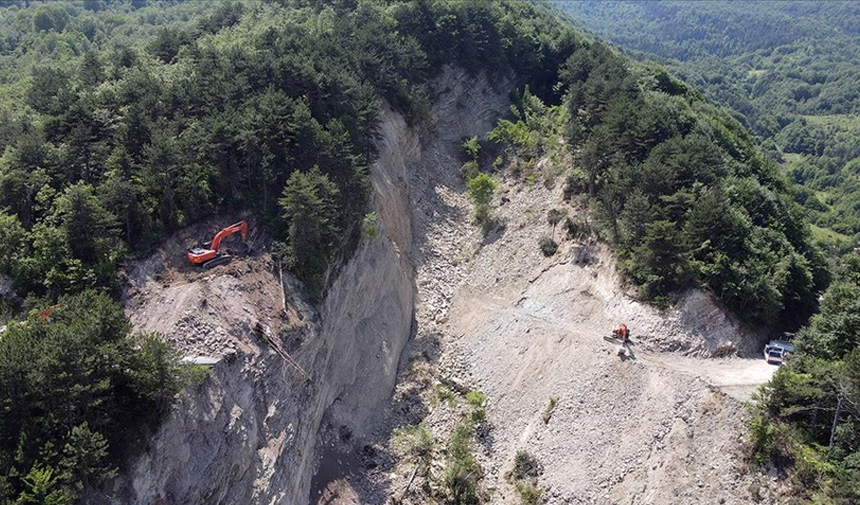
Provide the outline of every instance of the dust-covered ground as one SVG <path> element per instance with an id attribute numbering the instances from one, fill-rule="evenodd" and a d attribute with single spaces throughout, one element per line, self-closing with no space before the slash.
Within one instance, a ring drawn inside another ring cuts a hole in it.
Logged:
<path id="1" fill-rule="evenodd" d="M 184 356 L 218 358 L 239 351 L 255 353 L 258 343 L 254 335 L 280 335 L 288 341 L 282 345 L 289 345 L 290 338 L 300 338 L 298 332 L 290 332 L 291 328 L 300 328 L 305 317 L 298 308 L 305 308 L 292 298 L 286 304 L 289 293 L 281 288 L 278 266 L 267 252 L 263 236 L 252 217 L 245 215 L 249 222 L 249 252 L 242 246 L 242 255 L 234 255 L 232 262 L 208 270 L 189 263 L 185 255 L 186 248 L 200 241 L 208 241 L 222 228 L 233 223 L 229 218 L 215 218 L 175 233 L 144 259 L 131 262 L 124 273 L 125 288 L 124 305 L 136 333 L 151 332 L 160 334 L 174 345 Z M 223 241 L 225 253 L 240 242 L 237 234 Z"/>
<path id="2" fill-rule="evenodd" d="M 544 469 L 537 481 L 544 504 L 631 504 L 752 503 L 751 489 L 761 489 L 763 503 L 769 502 L 766 478 L 749 473 L 743 459 L 746 412 L 743 403 L 776 370 L 756 356 L 761 337 L 726 314 L 711 295 L 696 290 L 683 295 L 671 309 L 662 311 L 637 302 L 617 272 L 607 247 L 593 240 L 577 241 L 566 238 L 560 226 L 554 233 L 561 246 L 555 256 L 544 258 L 538 246 L 539 237 L 552 234 L 546 211 L 558 207 L 580 221 L 587 220 L 583 209 L 563 200 L 562 182 L 530 185 L 503 176 L 493 211 L 505 226 L 484 236 L 473 220 L 457 158 L 460 139 L 441 139 L 434 165 L 425 167 L 411 179 L 417 298 L 415 336 L 405 354 L 396 391 L 380 422 L 374 443 L 358 448 L 343 440 L 330 440 L 330 451 L 342 455 L 348 467 L 310 498 L 313 504 L 437 503 L 442 493 L 447 444 L 454 429 L 467 413 L 463 393 L 473 389 L 486 394 L 486 420 L 478 423 L 474 449 L 482 469 L 481 490 L 489 503 L 521 503 L 516 491 L 505 476 L 517 451 L 527 451 Z M 428 465 L 405 454 L 395 430 L 420 423 L 430 429 L 435 444 Z M 616 346 L 601 338 L 622 322 L 629 324 L 634 342 L 627 357 L 619 359 Z M 558 402 L 549 416 L 544 415 L 552 397 Z"/>

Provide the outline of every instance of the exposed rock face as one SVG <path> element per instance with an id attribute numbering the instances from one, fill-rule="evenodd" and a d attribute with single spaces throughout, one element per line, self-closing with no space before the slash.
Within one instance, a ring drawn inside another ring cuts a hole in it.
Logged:
<path id="1" fill-rule="evenodd" d="M 315 447 L 323 419 L 360 440 L 393 390 L 400 355 L 410 335 L 414 305 L 413 233 L 410 198 L 415 198 L 410 181 L 423 165 L 451 160 L 463 135 L 490 124 L 485 102 L 471 103 L 465 94 L 475 85 L 488 90 L 486 80 L 473 81 L 452 70 L 444 77 L 447 105 L 428 123 L 444 130 L 444 161 L 438 148 L 423 148 L 421 132 L 408 126 L 398 112 L 383 110 L 379 159 L 371 169 L 379 225 L 376 238 L 366 238 L 332 285 L 317 312 L 302 302 L 287 279 L 287 314 L 279 308 L 277 270 L 265 254 L 204 273 L 190 271 L 174 257 L 191 237 L 182 235 L 159 256 L 130 269 L 135 275 L 125 304 L 137 330 L 162 332 L 187 353 L 225 356 L 199 391 L 186 393 L 179 406 L 151 440 L 145 454 L 105 492 L 90 491 L 87 500 L 92 503 L 177 504 L 183 503 L 240 504 L 306 503 L 318 453 Z M 254 335 L 256 327 L 293 355 L 295 362 L 310 375 L 310 381 Z M 423 140 L 436 133 L 424 131 Z"/>
<path id="2" fill-rule="evenodd" d="M 326 476 L 330 436 L 339 437 L 342 447 L 362 447 L 365 441 L 374 442 L 374 431 L 394 388 L 402 351 L 412 334 L 446 337 L 455 329 L 459 339 L 442 344 L 468 351 L 451 353 L 464 362 L 450 368 L 472 378 L 497 400 L 524 385 L 511 364 L 497 366 L 498 381 L 483 380 L 476 360 L 489 364 L 500 358 L 498 328 L 507 316 L 514 319 L 511 335 L 531 332 L 531 323 L 520 329 L 520 320 L 549 325 L 547 336 L 560 330 L 599 334 L 623 318 L 638 331 L 637 337 L 650 348 L 707 355 L 740 345 L 734 324 L 704 295 L 690 295 L 670 314 L 659 314 L 622 294 L 607 249 L 599 245 L 563 246 L 556 260 L 543 259 L 535 245 L 546 222 L 538 210 L 559 198 L 540 186 L 511 197 L 501 213 L 511 232 L 479 239 L 460 172 L 460 142 L 469 135 L 484 136 L 508 105 L 504 89 L 494 89 L 487 79 L 449 70 L 431 88 L 433 103 L 429 118 L 413 128 L 389 107 L 382 111 L 380 155 L 371 172 L 379 224 L 376 238 L 365 238 L 316 309 L 303 301 L 295 281 L 277 276 L 278 269 L 265 252 L 207 272 L 192 271 L 183 263 L 182 251 L 194 233 L 179 235 L 160 252 L 131 270 L 126 307 L 137 330 L 162 332 L 188 354 L 205 354 L 223 357 L 203 386 L 184 395 L 178 407 L 150 441 L 147 449 L 106 492 L 89 492 L 87 504 L 307 504 L 315 473 L 320 467 L 317 489 L 341 475 Z M 515 419 L 498 432 L 500 443 L 493 462 L 504 462 L 517 441 L 506 437 L 523 426 Z M 535 358 L 536 383 L 544 383 L 545 364 Z M 356 503 L 382 503 L 384 495 L 364 495 Z M 289 354 L 289 360 L 272 350 L 267 339 Z M 696 401 L 704 399 L 708 390 L 703 385 L 696 390 Z M 541 389 L 539 403 L 558 391 Z M 495 296 L 506 300 L 502 309 L 491 303 Z M 512 364 L 523 360 L 518 353 L 509 357 Z M 505 352 L 517 351 L 512 343 Z"/>

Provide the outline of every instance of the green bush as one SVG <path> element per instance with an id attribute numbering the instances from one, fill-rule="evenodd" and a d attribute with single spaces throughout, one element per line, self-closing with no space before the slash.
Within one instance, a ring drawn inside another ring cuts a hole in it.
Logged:
<path id="1" fill-rule="evenodd" d="M 536 479 L 542 474 L 543 470 L 542 466 L 536 458 L 526 451 L 520 449 L 515 455 L 513 468 L 508 476 L 508 480 L 516 481 L 531 480 Z"/>
<path id="2" fill-rule="evenodd" d="M 540 489 L 531 482 L 517 482 L 516 487 L 517 491 L 520 496 L 523 505 L 537 505 L 543 502 L 542 497 L 544 491 Z"/>
<path id="3" fill-rule="evenodd" d="M 444 475 L 444 483 L 448 499 L 453 505 L 476 505 L 480 503 L 478 493 L 478 481 L 481 476 L 481 468 L 474 456 L 471 446 L 472 428 L 468 423 L 461 423 L 455 429 L 448 446 L 448 459 Z"/>
<path id="4" fill-rule="evenodd" d="M 464 140 L 462 143 L 462 147 L 466 156 L 468 160 L 473 161 L 477 161 L 479 156 L 480 150 L 480 144 L 478 141 L 477 137 L 473 136 Z"/>
<path id="5" fill-rule="evenodd" d="M 757 410 L 752 417 L 747 426 L 747 432 L 750 445 L 750 451 L 749 458 L 751 462 L 760 465 L 770 461 L 775 447 L 775 429 L 764 411 Z"/>
<path id="6" fill-rule="evenodd" d="M 539 245 L 540 249 L 544 256 L 548 257 L 552 256 L 557 252 L 558 248 L 558 244 L 550 237 L 544 236 L 539 241 Z"/>
<path id="7" fill-rule="evenodd" d="M 476 407 L 481 407 L 486 400 L 486 396 L 481 392 L 477 390 L 470 390 L 466 395 L 466 400 L 469 405 Z"/>
<path id="8" fill-rule="evenodd" d="M 494 193 L 497 187 L 497 183 L 490 177 L 486 174 L 480 173 L 467 181 L 468 196 L 473 201 L 475 216 L 478 221 L 484 221 L 489 217 L 490 211 L 490 204 Z"/>
<path id="9" fill-rule="evenodd" d="M 543 490 L 537 487 L 536 483 L 538 478 L 543 472 L 543 467 L 532 455 L 523 450 L 518 450 L 515 456 L 513 469 L 504 476 L 508 481 L 513 483 L 524 505 L 533 505 L 542 503 Z"/>
<path id="10" fill-rule="evenodd" d="M 417 425 L 409 425 L 403 428 L 394 429 L 393 446 L 404 455 L 421 459 L 419 460 L 426 461 L 430 458 L 435 447 L 435 443 L 430 431 L 424 424 Z"/>
<path id="11" fill-rule="evenodd" d="M 583 220 L 575 220 L 567 216 L 562 224 L 562 225 L 569 239 L 584 241 L 588 239 L 594 235 L 594 231 L 587 221 Z"/>
<path id="12" fill-rule="evenodd" d="M 362 224 L 362 228 L 364 232 L 370 239 L 374 239 L 376 237 L 378 229 L 378 216 L 376 212 L 372 212 L 365 215 Z"/>
<path id="13" fill-rule="evenodd" d="M 479 169 L 478 162 L 474 160 L 469 160 L 463 164 L 462 169 L 463 174 L 464 178 L 468 181 L 476 177 L 480 173 Z"/>

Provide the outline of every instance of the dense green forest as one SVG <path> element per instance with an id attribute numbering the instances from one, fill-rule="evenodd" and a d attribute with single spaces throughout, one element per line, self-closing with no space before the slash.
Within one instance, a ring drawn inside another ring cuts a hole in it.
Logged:
<path id="1" fill-rule="evenodd" d="M 636 65 L 602 43 L 585 43 L 559 69 L 560 88 L 566 91 L 561 105 L 547 104 L 527 90 L 518 99 L 512 118 L 502 120 L 489 138 L 511 146 L 505 150 L 528 181 L 533 178 L 534 162 L 544 154 L 552 157 L 561 138 L 575 162 L 565 173 L 568 194 L 582 194 L 603 226 L 603 237 L 614 246 L 622 270 L 639 286 L 640 297 L 665 307 L 676 293 L 693 285 L 708 288 L 748 323 L 789 327 L 801 323 L 817 309 L 817 296 L 829 283 L 828 261 L 813 243 L 810 230 L 791 194 L 792 186 L 774 163 L 761 154 L 747 130 L 726 112 L 705 102 L 695 90 L 668 75 L 664 68 L 654 65 Z M 566 227 L 576 232 L 576 222 Z"/>
<path id="2" fill-rule="evenodd" d="M 72 503 L 82 487 L 110 476 L 163 414 L 186 381 L 170 350 L 151 337 L 128 337 L 129 326 L 117 306 L 117 271 L 128 258 L 143 254 L 172 231 L 209 216 L 252 210 L 274 238 L 274 250 L 317 298 L 325 294 L 325 273 L 356 246 L 368 209 L 368 168 L 374 159 L 379 105 L 386 100 L 414 123 L 425 119 L 430 100 L 423 85 L 448 65 L 513 78 L 515 106 L 489 137 L 508 161 L 483 165 L 473 145 L 475 203 L 485 202 L 494 185 L 487 174 L 508 168 L 533 181 L 536 160 L 545 154 L 574 162 L 560 168 L 569 192 L 590 205 L 642 298 L 664 305 L 685 286 L 706 286 L 750 323 L 791 324 L 813 313 L 830 274 L 797 203 L 793 184 L 755 147 L 754 139 L 734 116 L 705 102 L 698 92 L 653 64 L 636 64 L 603 44 L 588 41 L 538 7 L 514 1 L 449 2 L 445 0 L 304 2 L 300 1 L 197 2 L 132 0 L 125 2 L 9 2 L 0 9 L 0 273 L 9 278 L 21 300 L 4 300 L 4 314 L 15 319 L 0 336 L 0 391 L 11 391 L 0 402 L 0 503 Z"/>
<path id="3" fill-rule="evenodd" d="M 860 77 L 860 6 L 851 1 L 695 2 L 657 1 L 625 2 L 565 2 L 558 4 L 582 25 L 604 35 L 622 47 L 657 59 L 676 75 L 703 92 L 705 96 L 738 112 L 735 116 L 762 138 L 764 148 L 798 184 L 794 196 L 817 229 L 817 238 L 842 253 L 856 245 L 860 230 L 860 180 L 856 169 L 860 152 L 860 92 L 856 85 Z"/>
<path id="4" fill-rule="evenodd" d="M 80 294 L 61 297 L 56 305 L 34 310 L 26 320 L 10 323 L 0 337 L 0 451 L 0 503 L 61 505 L 71 503 L 84 486 L 115 475 L 120 459 L 142 447 L 141 440 L 171 408 L 175 395 L 184 384 L 191 384 L 190 370 L 180 368 L 176 354 L 167 343 L 153 335 L 129 337 L 130 324 L 117 303 L 104 294 L 88 290 Z"/>
<path id="5" fill-rule="evenodd" d="M 368 200 L 368 166 L 373 160 L 380 102 L 385 99 L 413 122 L 425 117 L 429 103 L 422 84 L 447 66 L 520 78 L 548 101 L 558 100 L 554 88 L 557 69 L 578 44 L 576 35 L 532 6 L 511 2 L 315 2 L 93 1 L 75 2 L 4 2 L 0 10 L 0 274 L 11 280 L 17 296 L 3 300 L 3 319 L 15 318 L 0 333 L 0 504 L 65 504 L 75 502 L 81 489 L 111 476 L 166 411 L 186 380 L 174 354 L 156 337 L 128 337 L 129 325 L 115 301 L 119 290 L 117 272 L 127 258 L 145 254 L 169 232 L 209 216 L 252 210 L 275 239 L 275 251 L 318 297 L 324 292 L 323 275 L 336 258 L 348 256 L 358 239 Z"/>
<path id="6" fill-rule="evenodd" d="M 135 10 L 136 4 L 91 3 L 79 4 L 46 3 L 3 8 L 5 74 L 0 139 L 0 206 L 5 212 L 4 240 L 17 252 L 5 257 L 0 267 L 25 292 L 55 295 L 90 285 L 111 286 L 116 263 L 158 241 L 167 232 L 218 212 L 253 208 L 268 224 L 290 264 L 315 291 L 332 256 L 354 240 L 365 205 L 367 167 L 372 157 L 379 100 L 384 98 L 415 120 L 427 106 L 418 86 L 450 62 L 470 70 L 513 71 L 528 77 L 534 89 L 550 95 L 555 69 L 574 41 L 556 30 L 538 34 L 529 21 L 531 8 L 419 2 L 387 5 L 371 3 L 292 7 L 290 2 L 254 3 L 162 2 Z M 296 198 L 330 201 L 315 229 L 304 233 L 301 245 L 293 232 Z M 314 180 L 286 185 L 293 172 Z"/>
<path id="7" fill-rule="evenodd" d="M 762 388 L 759 401 L 753 409 L 754 417 L 750 427 L 752 445 L 749 459 L 756 464 L 774 463 L 781 470 L 791 469 L 790 481 L 799 504 L 808 502 L 845 505 L 857 503 L 860 498 L 860 344 L 860 256 L 851 253 L 835 275 L 840 280 L 828 289 L 822 302 L 820 313 L 813 316 L 808 326 L 803 328 L 795 339 L 799 352 L 776 372 L 771 383 Z"/>
<path id="8" fill-rule="evenodd" d="M 779 469 L 790 469 L 794 500 L 819 503 L 852 504 L 860 501 L 860 329 L 860 258 L 850 250 L 857 245 L 860 203 L 860 95 L 856 87 L 860 71 L 860 7 L 850 2 L 566 2 L 564 7 L 580 23 L 635 51 L 641 59 L 656 58 L 712 99 L 734 109 L 734 115 L 760 135 L 760 144 L 771 158 L 781 163 L 784 173 L 797 184 L 792 189 L 793 196 L 813 223 L 816 237 L 840 255 L 833 277 L 837 280 L 824 294 L 820 310 L 795 338 L 799 352 L 762 391 L 751 426 L 751 461 L 757 464 L 774 463 Z"/>

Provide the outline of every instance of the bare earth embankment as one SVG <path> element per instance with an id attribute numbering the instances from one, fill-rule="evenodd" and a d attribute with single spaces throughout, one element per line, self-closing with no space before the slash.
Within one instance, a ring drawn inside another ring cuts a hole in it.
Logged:
<path id="1" fill-rule="evenodd" d="M 381 157 L 372 170 L 381 235 L 365 241 L 317 310 L 304 303 L 293 283 L 282 291 L 276 265 L 263 250 L 212 271 L 196 271 L 183 263 L 182 248 L 218 229 L 216 225 L 177 235 L 148 260 L 136 263 L 128 273 L 126 307 L 137 331 L 160 331 L 186 354 L 225 357 L 201 390 L 187 396 L 117 492 L 128 497 L 122 503 L 301 503 L 307 495 L 314 504 L 380 504 L 402 495 L 402 504 L 437 503 L 447 440 L 464 413 L 462 394 L 472 388 L 485 393 L 487 418 L 481 425 L 474 449 L 483 469 L 481 484 L 491 503 L 520 503 L 505 474 L 518 450 L 526 450 L 544 466 L 538 481 L 548 504 L 690 504 L 751 503 L 749 487 L 762 479 L 747 474 L 741 456 L 746 412 L 742 403 L 775 369 L 754 356 L 758 337 L 737 323 L 705 292 L 689 292 L 671 310 L 659 311 L 630 297 L 605 245 L 560 238 L 560 250 L 549 259 L 540 254 L 538 239 L 550 233 L 546 212 L 553 207 L 581 216 L 581 209 L 563 201 L 561 183 L 529 185 L 501 174 L 494 210 L 505 226 L 485 237 L 473 220 L 461 173 L 460 144 L 464 136 L 485 135 L 508 106 L 506 94 L 485 79 L 449 70 L 435 85 L 429 122 L 410 128 L 394 110 L 383 112 Z M 417 473 L 415 460 L 397 457 L 392 430 L 420 422 L 429 428 L 436 442 L 430 464 Z M 620 360 L 615 346 L 601 338 L 623 321 L 632 330 L 632 357 Z M 272 350 L 260 333 L 289 353 L 310 379 Z M 559 402 L 545 424 L 543 414 L 552 396 Z"/>
<path id="2" fill-rule="evenodd" d="M 639 303 L 626 293 L 606 246 L 563 239 L 557 255 L 545 259 L 538 248 L 538 239 L 551 231 L 546 219 L 549 208 L 566 208 L 572 216 L 581 211 L 563 202 L 561 182 L 549 188 L 504 178 L 494 206 L 506 227 L 483 238 L 473 218 L 460 171 L 459 147 L 463 130 L 447 124 L 457 103 L 483 104 L 486 109 L 503 110 L 505 101 L 480 83 L 449 85 L 458 100 L 442 101 L 433 109 L 435 162 L 415 169 L 409 178 L 417 294 L 415 336 L 403 359 L 397 390 L 371 446 L 352 474 L 330 483 L 313 503 L 383 503 L 407 492 L 401 503 L 435 503 L 432 492 L 444 471 L 445 445 L 464 408 L 439 399 L 449 381 L 486 393 L 488 422 L 480 431 L 476 451 L 484 471 L 483 482 L 492 503 L 519 503 L 512 485 L 503 478 L 518 450 L 527 450 L 545 468 L 539 480 L 547 503 L 643 504 L 752 503 L 748 487 L 759 478 L 748 475 L 741 457 L 746 412 L 743 403 L 776 369 L 757 357 L 740 358 L 757 350 L 757 337 L 723 312 L 708 293 L 688 292 L 672 310 L 661 311 Z M 415 462 L 396 458 L 391 436 L 393 428 L 421 422 L 430 428 L 438 443 L 429 470 L 417 472 Z M 621 361 L 603 336 L 625 321 L 633 333 L 632 358 Z M 559 402 L 547 425 L 541 416 L 552 396 Z M 486 132 L 493 122 L 473 123 L 470 135 Z"/>

